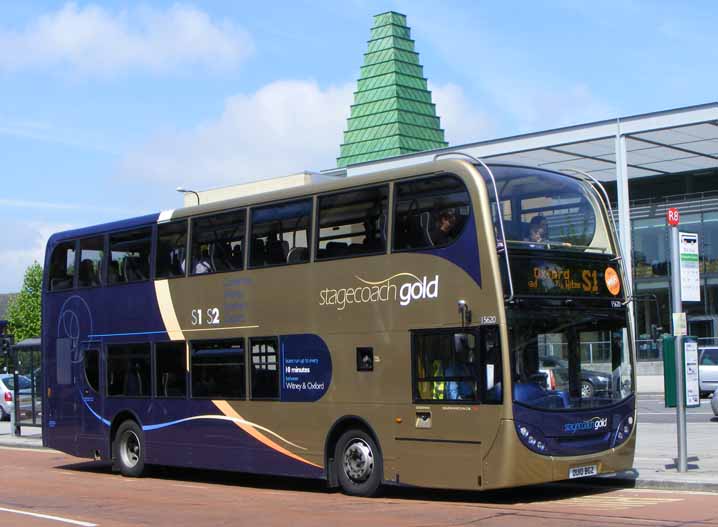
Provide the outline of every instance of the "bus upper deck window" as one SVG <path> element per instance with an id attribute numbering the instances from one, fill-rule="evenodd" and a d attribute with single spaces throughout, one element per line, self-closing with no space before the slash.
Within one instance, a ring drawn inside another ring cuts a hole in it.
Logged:
<path id="1" fill-rule="evenodd" d="M 326 259 L 375 254 L 380 254 L 386 251 L 386 226 L 388 202 L 388 185 L 358 189 L 319 197 L 319 234 L 317 242 L 317 259 Z"/>
<path id="2" fill-rule="evenodd" d="M 179 276 L 184 276 L 186 254 L 187 236 L 187 220 L 157 225 L 157 235 L 155 273 L 155 278 L 169 278 Z"/>
<path id="3" fill-rule="evenodd" d="M 204 274 L 228 271 L 234 271 L 243 269 L 243 262 L 246 210 L 241 210 L 192 219 L 192 242 L 191 253 L 192 265 L 190 269 L 190 274 Z"/>
<path id="4" fill-rule="evenodd" d="M 251 209 L 251 234 L 250 267 L 262 267 L 309 262 L 309 246 L 312 209 L 312 199 L 305 199 Z"/>
<path id="5" fill-rule="evenodd" d="M 458 177 L 449 175 L 426 177 L 396 184 L 394 231 L 394 250 L 424 249 L 447 246 L 459 237 L 470 215 L 471 208 L 469 195 L 463 183 Z"/>
<path id="6" fill-rule="evenodd" d="M 50 291 L 57 291 L 71 289 L 73 286 L 75 271 L 75 241 L 64 242 L 55 247 L 52 254 L 50 266 L 50 274 L 49 287 Z"/>
<path id="7" fill-rule="evenodd" d="M 104 237 L 99 237 L 85 239 L 80 241 L 80 262 L 78 272 L 78 285 L 81 287 L 92 287 L 100 285 L 101 281 L 101 272 L 103 263 L 104 251 Z"/>
<path id="8" fill-rule="evenodd" d="M 136 230 L 114 234 L 110 236 L 110 258 L 108 270 L 108 280 L 109 284 L 141 281 L 149 279 L 151 240 L 151 228 L 143 228 Z"/>

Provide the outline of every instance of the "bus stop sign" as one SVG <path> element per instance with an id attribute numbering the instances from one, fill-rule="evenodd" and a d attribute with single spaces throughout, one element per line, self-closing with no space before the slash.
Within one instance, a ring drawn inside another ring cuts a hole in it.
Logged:
<path id="1" fill-rule="evenodd" d="M 680 216 L 677 208 L 669 208 L 667 212 L 667 220 L 669 225 L 673 227 L 676 227 L 679 223 Z"/>

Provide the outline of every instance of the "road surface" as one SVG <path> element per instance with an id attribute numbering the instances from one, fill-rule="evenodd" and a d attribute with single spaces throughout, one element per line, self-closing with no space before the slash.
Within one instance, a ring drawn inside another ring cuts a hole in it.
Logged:
<path id="1" fill-rule="evenodd" d="M 603 525 L 616 527 L 632 525 L 671 527 L 690 523 L 718 527 L 718 494 L 630 489 L 590 488 L 573 485 L 553 485 L 484 493 L 389 488 L 381 498 L 367 499 L 348 497 L 336 492 L 328 492 L 321 481 L 251 476 L 219 472 L 154 469 L 148 478 L 132 479 L 112 474 L 107 463 L 83 461 L 54 451 L 0 448 L 2 490 L 0 494 L 0 525 L 27 526 L 141 526 L 145 525 L 198 526 L 242 525 L 295 527 L 352 526 L 504 526 L 558 527 Z"/>

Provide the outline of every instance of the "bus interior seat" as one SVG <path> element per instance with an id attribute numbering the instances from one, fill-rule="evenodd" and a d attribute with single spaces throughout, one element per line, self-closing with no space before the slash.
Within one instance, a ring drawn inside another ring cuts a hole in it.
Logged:
<path id="1" fill-rule="evenodd" d="M 234 264 L 234 258 L 230 244 L 227 242 L 219 242 L 211 245 L 210 253 L 211 255 L 211 260 L 214 270 L 218 272 L 231 270 L 237 268 Z"/>
<path id="2" fill-rule="evenodd" d="M 267 244 L 266 250 L 267 256 L 267 263 L 274 264 L 283 263 L 287 261 L 287 257 L 289 250 L 289 245 L 287 241 L 278 239 L 270 239 Z"/>
<path id="3" fill-rule="evenodd" d="M 274 393 L 278 395 L 277 391 L 277 379 L 276 372 L 262 369 L 256 369 L 253 374 L 252 385 L 253 395 L 259 394 L 263 397 L 272 396 L 268 394 Z"/>
<path id="4" fill-rule="evenodd" d="M 332 258 L 344 256 L 348 255 L 348 247 L 346 243 L 342 242 L 328 242 L 326 246 L 326 255 L 328 258 Z"/>
<path id="5" fill-rule="evenodd" d="M 255 238 L 252 240 L 251 263 L 252 266 L 261 266 L 265 265 L 266 261 L 265 256 L 265 244 L 263 239 L 259 238 Z"/>
<path id="6" fill-rule="evenodd" d="M 418 247 L 432 246 L 434 245 L 430 235 L 430 231 L 432 224 L 431 215 L 428 211 L 424 211 L 418 215 L 419 225 L 419 234 L 420 238 L 418 240 Z"/>
<path id="7" fill-rule="evenodd" d="M 126 372 L 124 387 L 124 395 L 131 396 L 140 396 L 145 395 L 142 377 L 139 370 L 139 365 L 135 364 Z"/>
<path id="8" fill-rule="evenodd" d="M 126 281 L 138 281 L 148 279 L 143 269 L 143 258 L 140 256 L 126 256 L 124 260 L 124 275 Z"/>
<path id="9" fill-rule="evenodd" d="M 361 254 L 367 252 L 368 248 L 371 248 L 374 240 L 369 239 L 365 239 L 364 243 L 351 243 L 348 247 L 348 254 L 353 255 Z"/>
<path id="10" fill-rule="evenodd" d="M 156 254 L 156 270 L 159 276 L 173 275 L 177 274 L 173 260 L 174 255 L 174 251 L 168 251 L 168 247 L 162 246 L 158 244 Z"/>
<path id="11" fill-rule="evenodd" d="M 109 262 L 108 271 L 108 283 L 112 284 L 117 283 L 123 281 L 122 277 L 120 275 L 120 265 L 118 261 L 113 259 Z"/>
<path id="12" fill-rule="evenodd" d="M 309 260 L 309 254 L 308 248 L 304 247 L 293 247 L 289 252 L 287 259 L 287 263 L 298 263 L 305 262 Z"/>
<path id="13" fill-rule="evenodd" d="M 378 216 L 377 221 L 377 227 L 381 240 L 385 242 L 387 239 L 387 216 L 386 211 Z"/>

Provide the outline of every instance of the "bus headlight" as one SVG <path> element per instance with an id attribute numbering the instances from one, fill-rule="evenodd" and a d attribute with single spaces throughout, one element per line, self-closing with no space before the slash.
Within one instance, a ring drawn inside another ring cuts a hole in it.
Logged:
<path id="1" fill-rule="evenodd" d="M 615 434 L 613 442 L 614 447 L 619 445 L 626 441 L 629 438 L 633 428 L 634 423 L 634 419 L 633 415 L 629 415 L 620 422 Z"/>
<path id="2" fill-rule="evenodd" d="M 547 443 L 541 431 L 537 427 L 531 426 L 516 422 L 516 427 L 517 433 L 522 443 L 528 447 L 532 451 L 542 454 L 547 454 Z"/>

